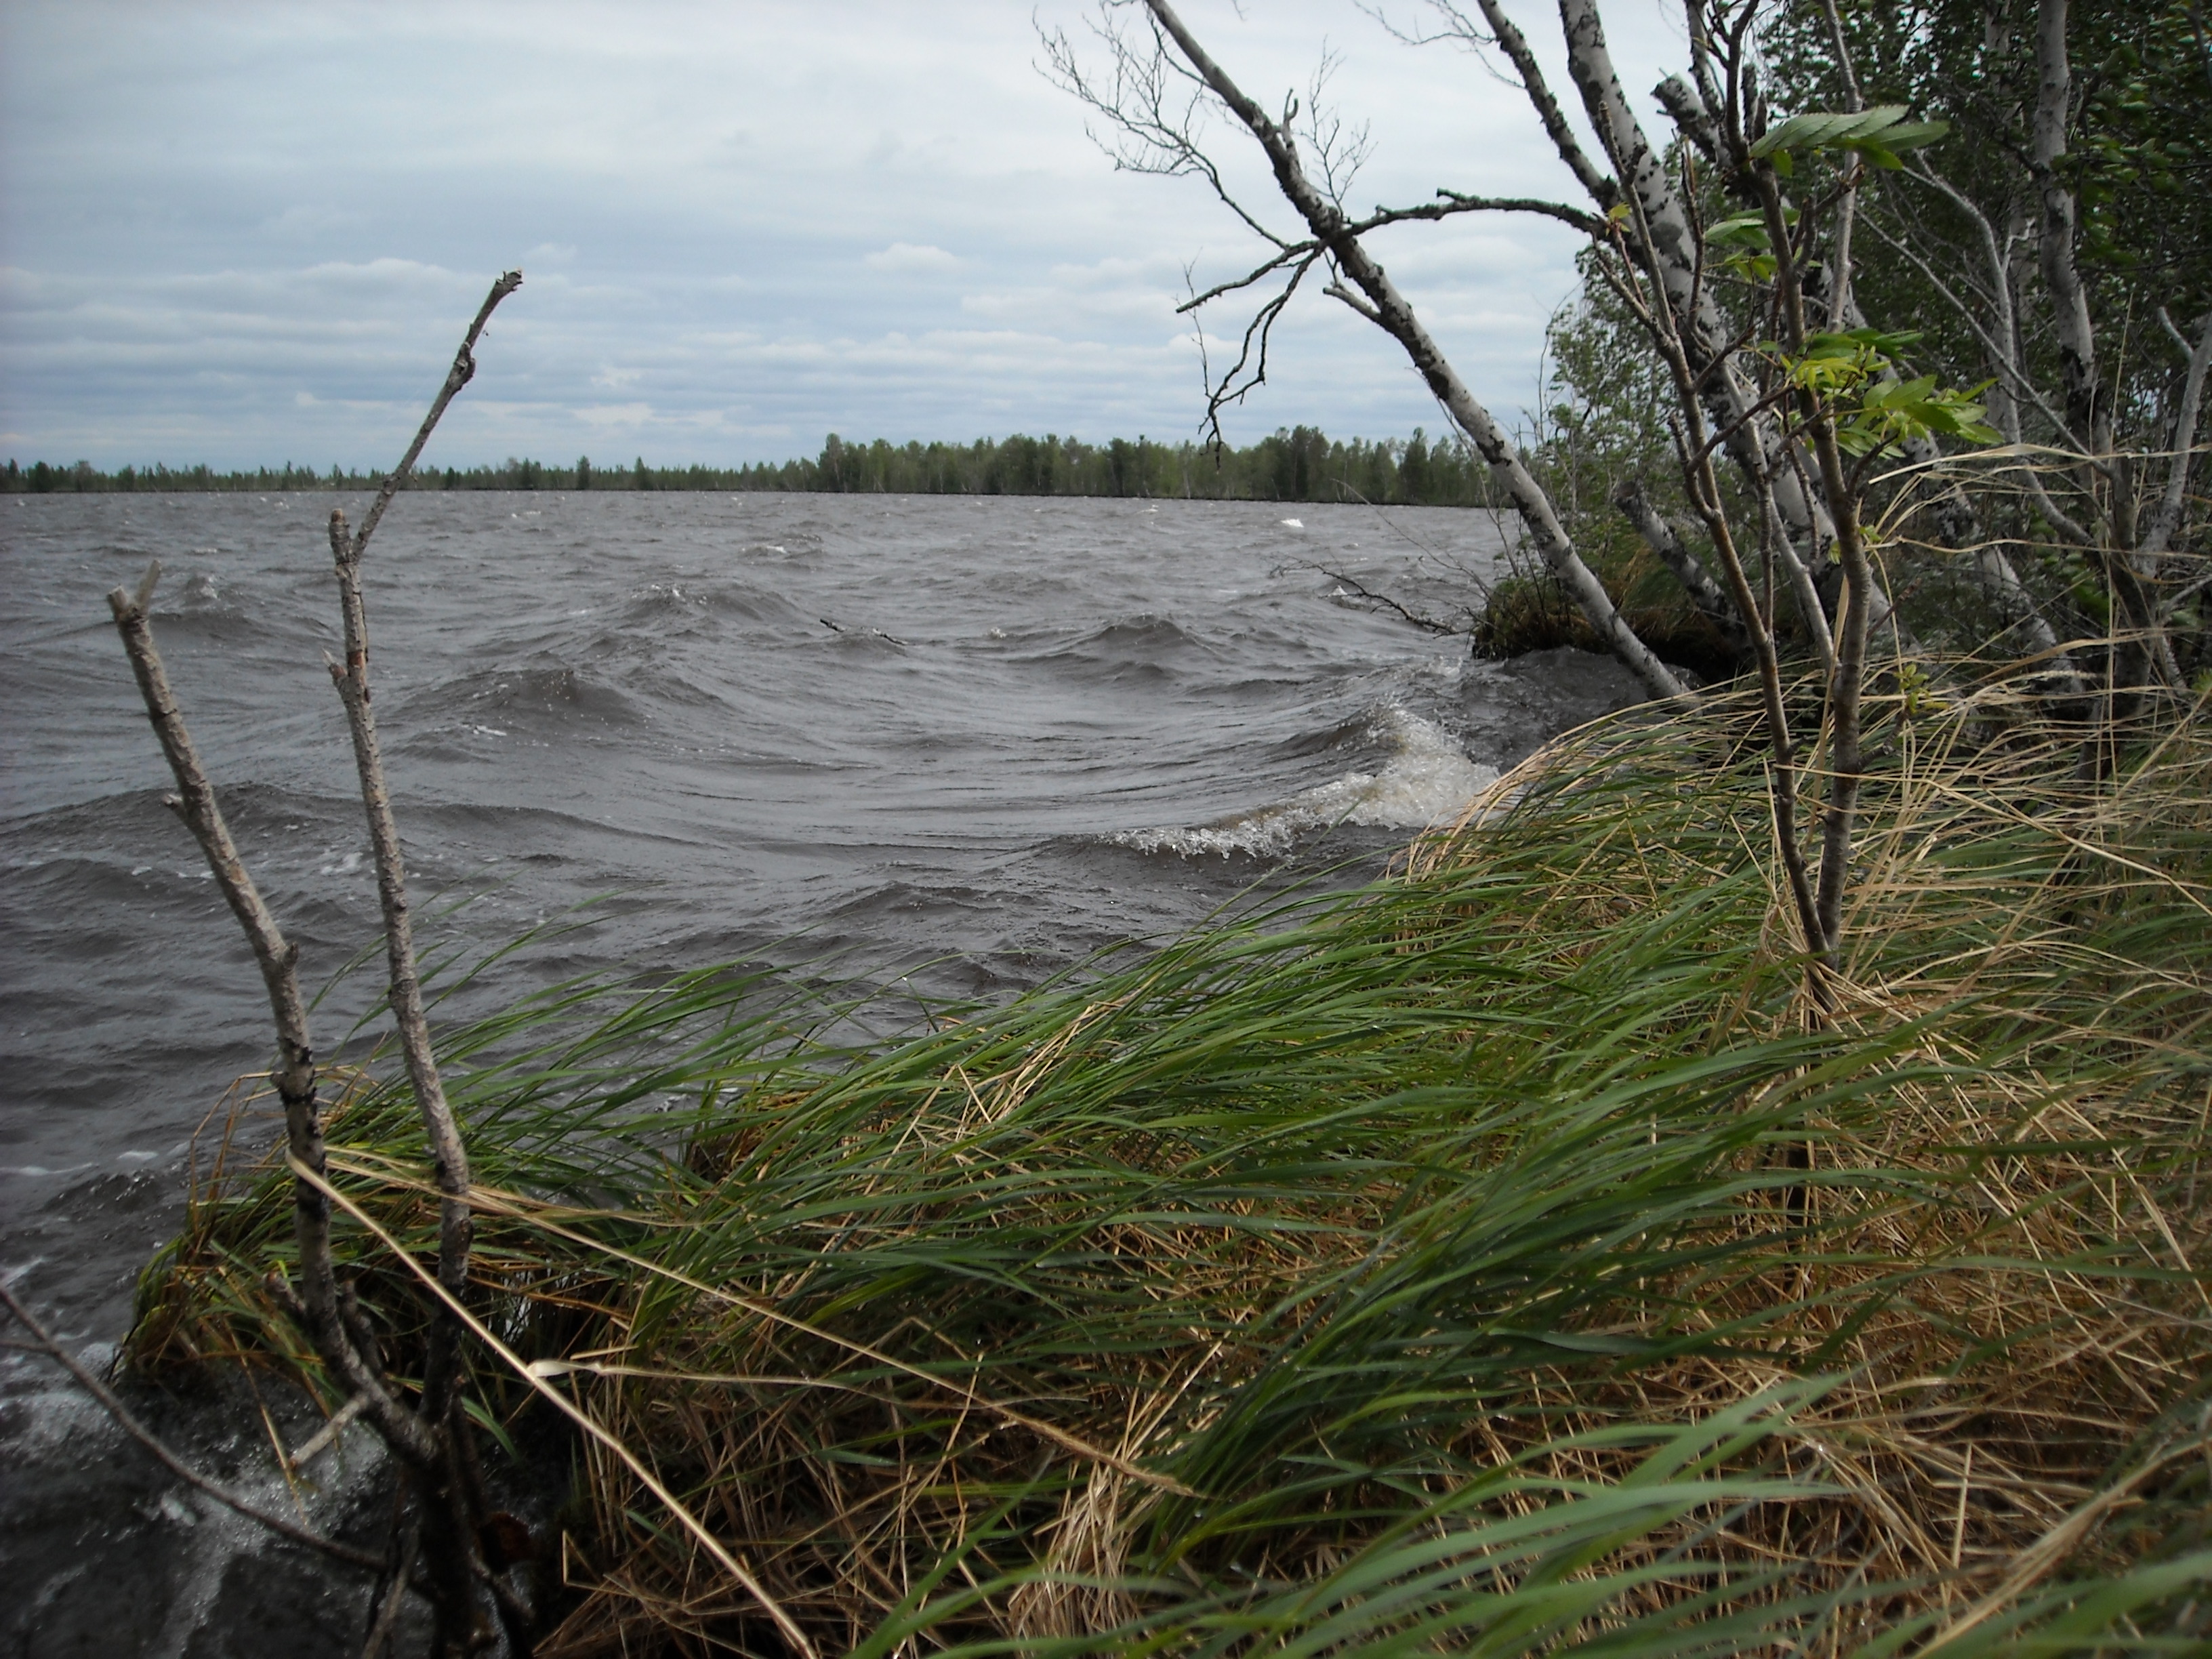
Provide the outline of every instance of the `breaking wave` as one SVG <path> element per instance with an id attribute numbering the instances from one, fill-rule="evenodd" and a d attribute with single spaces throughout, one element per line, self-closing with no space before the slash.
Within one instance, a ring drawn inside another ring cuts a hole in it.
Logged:
<path id="1" fill-rule="evenodd" d="M 1111 843 L 1148 854 L 1165 853 L 1188 858 L 1208 855 L 1279 856 L 1303 837 L 1346 824 L 1377 829 L 1419 830 L 1455 821 L 1499 779 L 1497 767 L 1471 760 L 1458 739 L 1435 724 L 1398 707 L 1385 709 L 1372 726 L 1393 748 L 1386 762 L 1374 773 L 1355 770 L 1256 810 L 1200 826 L 1130 830 L 1109 837 Z"/>

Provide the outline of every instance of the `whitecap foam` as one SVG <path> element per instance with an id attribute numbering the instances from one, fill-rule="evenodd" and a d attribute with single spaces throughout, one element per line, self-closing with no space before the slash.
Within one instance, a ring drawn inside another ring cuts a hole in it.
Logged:
<path id="1" fill-rule="evenodd" d="M 1261 857 L 1280 855 L 1301 836 L 1345 823 L 1383 829 L 1424 830 L 1454 822 L 1499 779 L 1498 768 L 1470 760 L 1456 738 L 1430 721 L 1395 707 L 1385 710 L 1376 725 L 1392 742 L 1395 752 L 1377 773 L 1353 771 L 1277 803 L 1208 825 L 1123 831 L 1109 838 L 1113 843 L 1146 853 L 1168 852 L 1182 857 L 1241 853 Z"/>

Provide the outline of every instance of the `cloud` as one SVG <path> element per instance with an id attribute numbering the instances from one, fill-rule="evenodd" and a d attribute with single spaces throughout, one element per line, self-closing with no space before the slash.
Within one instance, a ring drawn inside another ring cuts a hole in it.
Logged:
<path id="1" fill-rule="evenodd" d="M 886 248 L 864 255 L 863 263 L 872 269 L 896 273 L 952 270 L 959 266 L 959 259 L 946 251 L 934 246 L 896 242 Z"/>
<path id="2" fill-rule="evenodd" d="M 653 405 L 638 402 L 617 405 L 602 404 L 576 409 L 573 412 L 577 418 L 591 425 L 607 428 L 641 426 L 653 418 Z"/>
<path id="3" fill-rule="evenodd" d="M 7 269 L 0 271 L 0 428 L 18 459 L 382 465 L 404 444 L 493 276 L 518 264 L 532 275 L 498 313 L 477 353 L 480 373 L 433 441 L 441 465 L 566 451 L 581 424 L 632 433 L 664 464 L 784 459 L 827 432 L 957 439 L 1012 429 L 1170 436 L 1196 427 L 1201 404 L 1189 326 L 1172 308 L 1188 290 L 1250 269 L 1259 245 L 1196 180 L 1118 174 L 1089 143 L 1079 111 L 1036 73 L 1027 8 L 999 0 L 915 8 L 904 0 L 755 0 L 734 9 L 684 0 L 637 9 L 598 0 L 341 7 L 149 8 L 133 0 L 24 0 L 0 9 L 0 185 Z M 1438 184 L 1498 194 L 1572 193 L 1540 128 L 1460 53 L 1412 52 L 1322 0 L 1282 0 L 1243 19 L 1224 0 L 1194 0 L 1193 24 L 1251 88 L 1304 85 L 1324 36 L 1345 58 L 1332 89 L 1349 117 L 1372 117 L 1378 146 L 1360 188 L 1378 201 L 1426 201 Z M 1377 247 L 1476 388 L 1506 417 L 1532 396 L 1545 319 L 1572 282 L 1571 245 L 1548 222 L 1500 219 L 1390 233 Z M 1297 422 L 1372 437 L 1438 423 L 1429 394 L 1391 343 L 1323 297 L 1303 294 L 1279 323 L 1266 387 L 1230 420 L 1239 440 Z M 1227 181 L 1275 225 L 1286 221 L 1263 158 L 1218 133 Z M 1650 85 L 1659 60 L 1626 7 L 1609 34 L 1629 84 Z M 1231 301 L 1205 318 L 1208 339 L 1237 336 L 1248 311 Z M 1043 23 L 1074 22 L 1080 0 L 1043 0 Z"/>
<path id="4" fill-rule="evenodd" d="M 341 232 L 350 232 L 367 227 L 368 216 L 358 210 L 341 209 L 322 204 L 291 206 L 264 221 L 260 228 L 268 235 L 288 241 L 310 241 Z"/>

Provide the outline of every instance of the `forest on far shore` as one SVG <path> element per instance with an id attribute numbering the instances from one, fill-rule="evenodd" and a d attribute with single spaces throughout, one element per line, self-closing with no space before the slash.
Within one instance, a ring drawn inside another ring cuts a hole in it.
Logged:
<path id="1" fill-rule="evenodd" d="M 421 470 L 408 481 L 410 489 L 803 491 L 1224 499 L 1479 506 L 1491 501 L 1487 471 L 1462 446 L 1446 438 L 1431 443 L 1419 428 L 1408 440 L 1333 441 L 1317 428 L 1299 426 L 1272 434 L 1246 448 L 1115 438 L 1100 445 L 1054 434 L 951 443 L 848 443 L 833 432 L 815 458 L 732 467 L 653 467 L 641 457 L 627 466 L 599 467 L 586 456 L 563 466 L 512 457 L 500 465 Z M 382 476 L 334 467 L 323 473 L 293 465 L 224 472 L 203 465 L 177 470 L 161 465 L 102 472 L 84 460 L 64 467 L 41 461 L 27 467 L 10 458 L 0 471 L 0 490 L 9 493 L 202 492 L 372 489 Z"/>

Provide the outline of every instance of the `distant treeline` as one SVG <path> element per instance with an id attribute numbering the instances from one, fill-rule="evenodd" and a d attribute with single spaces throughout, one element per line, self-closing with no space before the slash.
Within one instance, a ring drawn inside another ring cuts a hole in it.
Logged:
<path id="1" fill-rule="evenodd" d="M 421 470 L 409 487 L 425 489 L 793 491 L 1230 499 L 1478 506 L 1491 503 L 1486 469 L 1464 449 L 1447 441 L 1431 444 L 1419 428 L 1407 440 L 1333 441 L 1317 429 L 1302 426 L 1279 431 L 1244 449 L 1118 439 L 1097 445 L 1057 434 L 957 443 L 848 443 L 832 433 L 815 459 L 734 467 L 653 468 L 641 458 L 627 467 L 601 467 L 585 456 L 568 466 L 512 458 L 499 466 Z M 40 461 L 25 468 L 11 458 L 0 473 L 0 491 L 13 493 L 359 490 L 375 487 L 382 476 L 333 467 L 323 474 L 295 465 L 222 472 L 204 465 L 179 470 L 159 465 L 103 472 L 82 461 L 64 467 Z"/>

